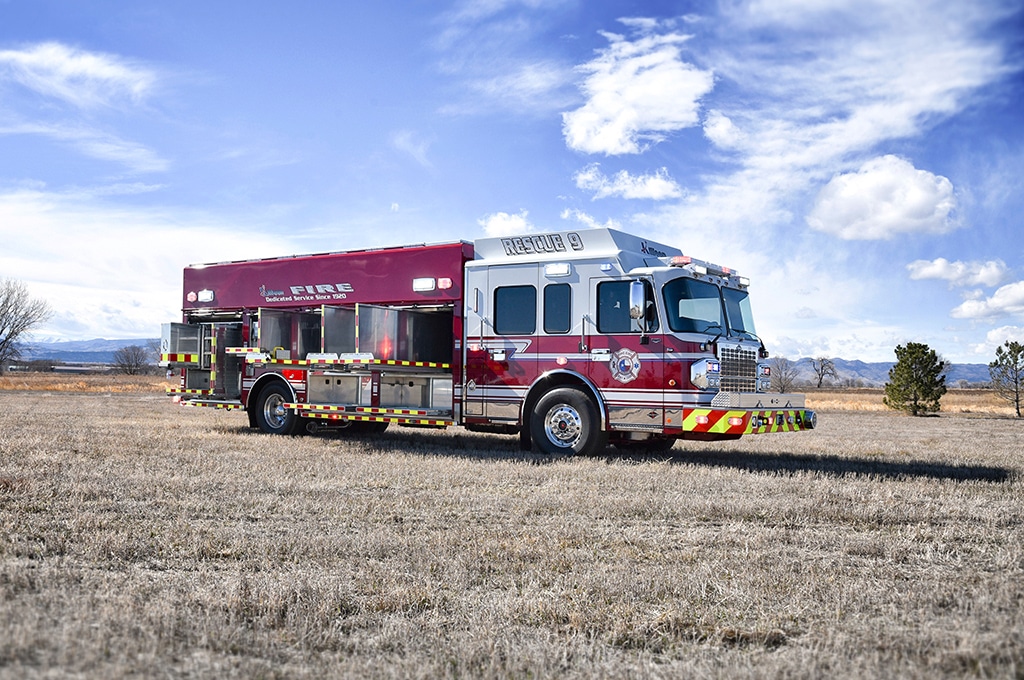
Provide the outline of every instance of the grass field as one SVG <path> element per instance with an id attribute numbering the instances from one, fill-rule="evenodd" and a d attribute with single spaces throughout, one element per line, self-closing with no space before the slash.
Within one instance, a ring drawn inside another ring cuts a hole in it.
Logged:
<path id="1" fill-rule="evenodd" d="M 644 459 L 609 451 L 597 458 L 550 458 L 518 452 L 515 438 L 397 428 L 373 439 L 268 437 L 248 430 L 243 414 L 177 407 L 160 395 L 162 380 L 74 377 L 42 383 L 0 376 L 0 677 L 766 677 L 1023 677 L 1024 673 L 1024 422 L 1010 419 L 986 393 L 965 393 L 940 417 L 912 418 L 874 408 L 879 393 L 813 393 L 821 427 L 814 432 L 753 437 L 723 444 L 678 444 L 668 455 Z"/>

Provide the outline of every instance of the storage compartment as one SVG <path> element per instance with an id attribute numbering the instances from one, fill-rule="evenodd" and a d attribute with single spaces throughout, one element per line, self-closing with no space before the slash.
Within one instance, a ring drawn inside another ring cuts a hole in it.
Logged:
<path id="1" fill-rule="evenodd" d="M 216 371 L 216 378 L 213 387 L 215 394 L 230 398 L 239 398 L 241 391 L 241 383 L 242 361 L 238 355 L 224 353 L 226 348 L 242 346 L 242 325 L 238 323 L 220 323 L 212 325 L 212 335 L 216 343 L 216 351 L 212 364 Z"/>
<path id="2" fill-rule="evenodd" d="M 358 404 L 362 377 L 355 375 L 343 375 L 315 372 L 310 375 L 308 382 L 307 401 L 311 404 Z"/>
<path id="3" fill-rule="evenodd" d="M 258 347 L 263 351 L 271 352 L 275 359 L 304 359 L 308 353 L 319 353 L 321 342 L 321 328 L 320 315 L 315 313 L 286 311 L 260 308 L 259 312 L 258 329 Z"/>
<path id="4" fill-rule="evenodd" d="M 353 308 L 330 307 L 325 306 L 322 310 L 322 353 L 351 354 L 356 352 L 356 312 Z"/>
<path id="5" fill-rule="evenodd" d="M 453 379 L 449 377 L 435 378 L 430 378 L 430 407 L 434 409 L 452 409 L 453 405 Z"/>
<path id="6" fill-rule="evenodd" d="M 163 323 L 161 329 L 161 354 L 193 354 L 198 355 L 201 351 L 203 332 L 203 326 L 178 323 Z"/>
<path id="7" fill-rule="evenodd" d="M 263 351 L 271 352 L 276 349 L 291 350 L 291 313 L 284 311 L 264 309 L 260 309 L 258 320 L 258 347 Z"/>
<path id="8" fill-rule="evenodd" d="M 211 370 L 195 369 L 186 369 L 185 389 L 190 390 L 203 390 L 205 391 L 210 389 L 211 374 Z"/>
<path id="9" fill-rule="evenodd" d="M 381 377 L 380 386 L 380 406 L 387 408 L 426 408 L 430 406 L 430 379 L 416 376 L 386 375 Z"/>
<path id="10" fill-rule="evenodd" d="M 448 363 L 452 360 L 452 312 L 448 310 L 432 312 L 416 310 L 397 309 L 360 304 L 357 308 L 358 324 L 357 351 L 372 353 L 376 359 L 419 362 Z"/>

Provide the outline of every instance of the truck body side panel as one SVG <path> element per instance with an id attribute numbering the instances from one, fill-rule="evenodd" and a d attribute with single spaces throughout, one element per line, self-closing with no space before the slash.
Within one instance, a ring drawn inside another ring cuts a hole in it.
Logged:
<path id="1" fill-rule="evenodd" d="M 472 244 L 458 243 L 404 247 L 190 266 L 184 270 L 183 309 L 186 315 L 215 311 L 281 307 L 319 306 L 325 304 L 345 305 L 359 303 L 406 305 L 453 304 L 462 298 L 462 269 L 464 262 L 474 257 Z M 412 283 L 417 279 L 434 279 L 434 289 L 414 291 Z M 452 285 L 443 288 L 442 278 Z"/>

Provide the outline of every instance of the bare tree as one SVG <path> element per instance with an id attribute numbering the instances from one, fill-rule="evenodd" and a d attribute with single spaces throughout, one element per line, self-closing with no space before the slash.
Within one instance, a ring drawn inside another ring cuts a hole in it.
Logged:
<path id="1" fill-rule="evenodd" d="M 833 361 L 825 357 L 819 357 L 816 359 L 812 359 L 811 364 L 816 376 L 816 386 L 820 390 L 826 377 L 829 377 L 834 380 L 838 380 L 839 378 Z"/>
<path id="2" fill-rule="evenodd" d="M 794 387 L 798 373 L 795 363 L 783 356 L 779 356 L 772 359 L 770 363 L 771 373 L 771 381 L 772 389 L 777 392 L 784 393 L 789 391 Z"/>
<path id="3" fill-rule="evenodd" d="M 20 342 L 32 329 L 50 318 L 52 314 L 51 308 L 45 300 L 31 297 L 24 283 L 13 279 L 1 279 L 0 284 L 0 374 L 14 360 L 20 356 Z"/>
<path id="4" fill-rule="evenodd" d="M 149 359 L 150 353 L 146 348 L 136 345 L 129 345 L 121 348 L 115 351 L 113 358 L 116 369 L 120 372 L 129 375 L 138 375 L 144 373 L 147 369 L 149 365 Z"/>

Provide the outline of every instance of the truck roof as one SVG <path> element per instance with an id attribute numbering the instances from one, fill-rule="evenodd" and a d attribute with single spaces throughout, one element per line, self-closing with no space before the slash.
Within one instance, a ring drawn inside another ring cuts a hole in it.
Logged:
<path id="1" fill-rule="evenodd" d="M 624 272 L 639 267 L 667 266 L 669 258 L 683 253 L 677 248 L 610 228 L 544 233 L 532 233 L 513 236 L 478 239 L 474 244 L 475 264 L 484 261 L 488 264 L 537 261 L 549 261 L 589 259 L 605 259 L 619 262 Z"/>

